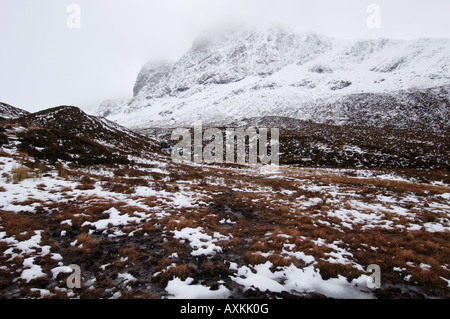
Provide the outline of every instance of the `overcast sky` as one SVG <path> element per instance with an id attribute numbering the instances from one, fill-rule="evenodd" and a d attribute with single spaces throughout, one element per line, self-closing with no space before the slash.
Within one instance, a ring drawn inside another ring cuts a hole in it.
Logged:
<path id="1" fill-rule="evenodd" d="M 163 58 L 175 60 L 189 49 L 196 35 L 214 26 L 236 20 L 253 24 L 266 23 L 281 23 L 295 30 L 311 30 L 326 35 L 341 38 L 370 38 L 385 37 L 403 39 L 426 37 L 441 37 L 450 38 L 449 0 L 247 0 L 15 0 L 0 0 L 0 101 L 31 111 L 59 105 L 75 105 L 85 109 L 92 109 L 105 99 L 126 98 L 131 97 L 135 79 L 142 65 L 149 60 Z M 371 29 L 367 27 L 367 6 L 374 3 L 381 7 L 381 29 Z M 76 29 L 67 28 L 67 9 L 70 4 L 77 4 L 81 10 L 81 27 Z"/>

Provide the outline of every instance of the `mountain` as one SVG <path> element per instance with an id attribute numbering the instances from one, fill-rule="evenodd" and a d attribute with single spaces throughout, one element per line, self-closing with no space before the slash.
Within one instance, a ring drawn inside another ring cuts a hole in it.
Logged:
<path id="1" fill-rule="evenodd" d="M 121 100 L 106 100 L 101 103 L 96 112 L 99 116 L 103 117 L 107 117 L 113 114 L 120 112 L 120 107 L 128 102 L 128 100 L 123 99 Z"/>
<path id="2" fill-rule="evenodd" d="M 280 28 L 252 28 L 223 32 L 198 38 L 188 52 L 173 64 L 167 62 L 149 63 L 144 66 L 139 74 L 134 89 L 134 96 L 131 100 L 105 103 L 97 113 L 131 129 L 162 128 L 190 125 L 200 118 L 205 124 L 224 125 L 245 118 L 277 116 L 337 125 L 357 125 L 438 131 L 446 131 L 449 127 L 450 69 L 450 39 L 423 39 L 406 41 L 385 39 L 365 40 L 339 40 L 312 33 L 296 33 Z"/>
<path id="3" fill-rule="evenodd" d="M 23 115 L 29 114 L 29 112 L 12 106 L 5 103 L 1 103 L 0 101 L 0 117 L 7 119 L 13 118 L 17 118 Z"/>
<path id="4" fill-rule="evenodd" d="M 72 106 L 62 106 L 48 109 L 9 120 L 9 124 L 18 124 L 26 128 L 17 133 L 19 144 L 18 149 L 31 156 L 53 162 L 62 160 L 79 166 L 97 164 L 128 164 L 133 158 L 150 154 L 158 154 L 160 147 L 155 141 L 149 139 L 107 120 L 86 114 L 79 108 Z"/>
<path id="5" fill-rule="evenodd" d="M 132 143 L 133 139 L 142 139 L 143 137 L 117 124 L 106 119 L 87 114 L 77 107 L 73 106 L 59 106 L 23 116 L 18 119 L 21 122 L 34 125 L 45 128 L 57 129 L 80 136 L 84 136 L 92 139 L 124 146 L 128 143 Z M 147 139 L 148 144 L 156 145 Z"/>

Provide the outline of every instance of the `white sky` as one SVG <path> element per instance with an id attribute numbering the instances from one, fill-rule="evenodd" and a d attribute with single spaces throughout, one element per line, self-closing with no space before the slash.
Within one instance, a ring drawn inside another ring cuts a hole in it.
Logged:
<path id="1" fill-rule="evenodd" d="M 132 89 L 137 75 L 142 65 L 149 60 L 164 58 L 175 60 L 188 50 L 197 35 L 218 24 L 236 20 L 252 23 L 280 23 L 294 29 L 315 31 L 322 34 L 342 38 L 370 38 L 385 37 L 403 39 L 426 37 L 441 37 L 450 38 L 450 0 L 197 0 L 0 0 L 0 101 L 31 111 L 59 105 L 74 105 L 87 109 L 95 107 L 104 99 L 132 97 Z M 368 5 L 374 3 L 381 6 L 382 29 L 369 29 L 366 24 Z M 69 4 L 78 4 L 81 9 L 81 29 L 68 29 L 66 22 L 69 15 L 66 11 Z"/>

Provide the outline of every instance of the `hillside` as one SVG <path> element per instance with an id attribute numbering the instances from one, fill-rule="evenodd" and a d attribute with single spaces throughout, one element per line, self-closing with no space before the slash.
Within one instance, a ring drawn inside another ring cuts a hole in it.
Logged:
<path id="1" fill-rule="evenodd" d="M 1 122 L 3 129 L 0 136 L 0 145 L 15 141 L 18 150 L 28 155 L 40 160 L 48 161 L 52 164 L 63 162 L 69 165 L 81 166 L 101 164 L 128 164 L 136 157 L 154 157 L 160 155 L 160 147 L 158 143 L 151 139 L 132 132 L 127 129 L 107 120 L 88 115 L 76 107 L 68 106 L 61 106 L 34 113 L 23 115 L 17 118 L 3 119 Z M 9 129 L 15 128 L 12 135 L 4 133 Z"/>
<path id="2" fill-rule="evenodd" d="M 64 137 L 72 142 L 79 141 L 86 139 L 92 144 L 91 148 L 95 149 L 97 144 L 98 149 L 109 148 L 112 152 L 122 157 L 127 154 L 137 156 L 142 154 L 154 152 L 157 153 L 159 148 L 157 143 L 149 139 L 132 132 L 127 129 L 107 120 L 88 115 L 78 108 L 71 106 L 60 106 L 20 117 L 16 120 L 21 124 L 37 128 L 29 131 L 24 137 L 27 143 L 35 143 L 40 144 L 45 140 L 52 137 Z M 77 153 L 73 150 L 65 153 Z"/>
<path id="3" fill-rule="evenodd" d="M 276 116 L 271 117 L 245 118 L 229 123 L 229 127 L 236 128 L 260 128 L 275 127 L 280 129 L 280 163 L 297 165 L 303 167 L 368 168 L 383 168 L 446 169 L 450 169 L 450 140 L 448 134 L 444 132 L 412 131 L 407 129 L 367 127 L 362 125 L 358 126 L 323 124 Z M 169 154 L 176 141 L 170 141 L 173 129 L 152 128 L 138 131 L 143 134 L 159 141 L 164 151 Z M 225 128 L 221 126 L 223 136 L 225 136 Z M 224 143 L 224 159 L 226 148 Z M 205 126 L 205 130 L 209 127 Z"/>
<path id="4" fill-rule="evenodd" d="M 0 101 L 0 118 L 8 119 L 13 118 L 17 118 L 24 115 L 29 114 L 29 112 L 12 106 L 5 103 L 1 103 Z"/>

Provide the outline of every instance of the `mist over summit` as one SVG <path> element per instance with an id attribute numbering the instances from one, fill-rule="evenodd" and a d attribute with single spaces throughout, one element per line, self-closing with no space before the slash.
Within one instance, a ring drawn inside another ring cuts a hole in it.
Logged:
<path id="1" fill-rule="evenodd" d="M 172 127 L 189 124 L 198 119 L 210 124 L 224 125 L 233 121 L 250 117 L 281 116 L 321 123 L 358 125 L 365 124 L 369 126 L 445 130 L 448 126 L 448 113 L 450 85 L 449 65 L 450 39 L 434 39 L 402 40 L 379 39 L 343 40 L 323 36 L 314 32 L 294 32 L 282 27 L 232 29 L 200 36 L 193 44 L 192 48 L 176 62 L 149 62 L 143 67 L 136 80 L 133 98 L 123 101 L 110 101 L 103 103 L 97 113 L 130 128 L 141 129 L 156 127 Z"/>

